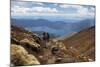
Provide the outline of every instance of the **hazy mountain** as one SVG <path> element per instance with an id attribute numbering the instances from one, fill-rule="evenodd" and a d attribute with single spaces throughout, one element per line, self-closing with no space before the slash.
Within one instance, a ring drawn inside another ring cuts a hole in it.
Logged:
<path id="1" fill-rule="evenodd" d="M 72 22 L 68 20 L 69 21 L 51 21 L 44 19 L 11 19 L 12 24 L 15 25 L 23 27 L 28 30 L 33 31 L 45 31 L 50 33 L 55 34 L 60 36 L 66 34 L 70 32 L 78 32 L 86 28 L 88 28 L 92 26 L 94 26 L 95 22 L 95 20 L 93 19 L 85 19 L 80 21 L 76 21 Z"/>

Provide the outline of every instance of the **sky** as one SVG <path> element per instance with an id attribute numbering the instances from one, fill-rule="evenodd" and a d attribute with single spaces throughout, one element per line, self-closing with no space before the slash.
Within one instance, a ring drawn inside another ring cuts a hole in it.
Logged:
<path id="1" fill-rule="evenodd" d="M 27 18 L 36 19 L 41 18 L 52 19 L 56 19 L 57 21 L 57 18 L 68 19 L 81 19 L 90 18 L 94 18 L 95 14 L 95 6 L 89 5 L 74 5 L 70 4 L 56 3 L 52 3 L 38 2 L 33 2 L 29 1 L 31 2 L 19 1 L 11 1 L 11 17 L 14 18 Z"/>

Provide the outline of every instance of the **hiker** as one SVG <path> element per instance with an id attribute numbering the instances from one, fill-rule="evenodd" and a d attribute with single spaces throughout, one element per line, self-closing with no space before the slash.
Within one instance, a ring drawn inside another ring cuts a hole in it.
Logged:
<path id="1" fill-rule="evenodd" d="M 43 39 L 42 37 L 44 44 L 44 46 L 47 47 L 47 43 L 49 42 L 50 37 L 48 32 L 43 32 Z"/>

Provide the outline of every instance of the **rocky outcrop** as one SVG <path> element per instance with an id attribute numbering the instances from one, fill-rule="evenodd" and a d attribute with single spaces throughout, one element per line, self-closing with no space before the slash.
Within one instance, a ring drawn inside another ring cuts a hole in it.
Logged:
<path id="1" fill-rule="evenodd" d="M 11 29 L 11 63 L 14 65 L 28 65 L 39 64 L 41 63 L 37 60 L 38 58 L 37 52 L 38 54 L 38 52 L 41 53 L 40 50 L 42 50 L 40 44 L 41 40 L 39 39 L 38 35 L 34 34 L 35 33 L 29 32 L 27 31 L 22 28 L 16 27 L 17 26 L 12 26 Z"/>
<path id="2" fill-rule="evenodd" d="M 37 43 L 33 41 L 29 41 L 28 39 L 24 39 L 20 41 L 20 45 L 24 46 L 24 47 L 32 50 L 38 52 L 41 48 L 41 46 Z"/>
<path id="3" fill-rule="evenodd" d="M 11 63 L 14 65 L 19 66 L 23 65 L 27 65 L 40 64 L 40 63 L 34 55 L 30 54 L 28 54 L 28 53 L 22 46 L 14 44 L 11 44 Z"/>
<path id="4" fill-rule="evenodd" d="M 95 50 L 94 46 L 95 48 L 94 39 L 94 27 L 92 28 L 90 28 L 75 34 L 75 35 L 72 36 L 64 39 L 62 40 L 52 39 L 51 38 L 48 42 L 44 43 L 46 41 L 43 41 L 41 37 L 38 37 L 40 36 L 32 32 L 27 31 L 24 29 L 19 27 L 13 26 L 11 28 L 11 64 L 14 65 L 26 65 L 43 64 L 47 64 L 64 63 L 80 62 L 87 61 L 94 61 L 95 59 Z M 43 44 L 46 44 L 46 47 L 44 47 L 45 45 Z"/>
<path id="5" fill-rule="evenodd" d="M 41 40 L 38 35 L 37 35 L 34 33 L 27 31 L 22 28 L 16 27 L 17 26 L 12 26 L 11 29 L 11 43 L 14 44 L 20 45 L 28 49 L 35 51 L 39 51 L 41 48 L 40 44 L 41 45 L 40 41 L 41 43 Z"/>

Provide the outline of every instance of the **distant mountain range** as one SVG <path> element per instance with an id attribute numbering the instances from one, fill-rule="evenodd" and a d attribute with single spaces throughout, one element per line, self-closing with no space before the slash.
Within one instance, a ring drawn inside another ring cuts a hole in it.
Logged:
<path id="1" fill-rule="evenodd" d="M 68 20 L 69 21 L 51 21 L 44 19 L 11 19 L 11 23 L 12 25 L 16 25 L 20 27 L 24 27 L 26 29 L 34 32 L 35 31 L 44 31 L 54 34 L 58 36 L 64 35 L 70 32 L 78 32 L 82 30 L 90 27 L 95 25 L 95 20 L 93 19 L 86 19 L 79 21 L 72 22 Z"/>

